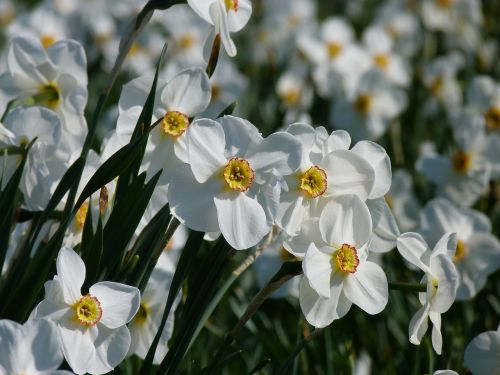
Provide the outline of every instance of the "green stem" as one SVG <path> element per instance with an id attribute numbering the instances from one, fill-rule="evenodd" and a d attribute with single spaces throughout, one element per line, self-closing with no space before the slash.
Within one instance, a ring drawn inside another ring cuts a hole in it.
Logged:
<path id="1" fill-rule="evenodd" d="M 389 285 L 389 289 L 396 290 L 398 290 L 408 292 L 426 292 L 426 285 L 424 284 L 409 283 L 399 282 L 390 282 Z"/>

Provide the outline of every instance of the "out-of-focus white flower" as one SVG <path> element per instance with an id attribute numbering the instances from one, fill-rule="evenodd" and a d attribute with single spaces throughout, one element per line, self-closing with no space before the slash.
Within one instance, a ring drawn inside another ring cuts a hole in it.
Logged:
<path id="1" fill-rule="evenodd" d="M 128 325 L 131 337 L 131 343 L 128 355 L 135 354 L 144 360 L 158 331 L 161 322 L 173 275 L 175 270 L 175 266 L 166 256 L 162 254 L 163 261 L 157 265 L 153 271 L 142 295 L 139 309 L 133 320 Z M 169 313 L 168 317 L 155 353 L 153 364 L 160 364 L 168 350 L 167 344 L 173 332 L 174 324 L 174 316 L 175 310 L 180 300 L 180 293 L 176 299 Z"/>
<path id="2" fill-rule="evenodd" d="M 363 35 L 364 44 L 371 58 L 372 67 L 378 69 L 387 77 L 390 82 L 403 87 L 407 86 L 410 82 L 409 70 L 405 61 L 399 56 L 393 52 L 393 48 L 392 41 L 387 31 L 378 26 L 373 26 L 366 29 Z"/>
<path id="3" fill-rule="evenodd" d="M 362 77 L 356 90 L 346 98 L 339 98 L 333 105 L 330 117 L 331 126 L 336 129 L 343 129 L 348 131 L 353 139 L 357 140 L 364 139 L 376 139 L 383 135 L 387 128 L 390 121 L 394 120 L 403 110 L 406 106 L 406 96 L 401 90 L 394 87 L 389 83 L 383 73 L 377 70 L 369 70 Z"/>
<path id="4" fill-rule="evenodd" d="M 491 160 L 498 162 L 498 158 L 495 152 L 495 147 L 490 144 L 490 138 L 486 137 L 485 131 L 481 121 L 476 116 L 464 114 L 457 118 L 454 128 L 455 138 L 458 148 L 450 157 L 442 156 L 434 152 L 423 153 L 417 161 L 417 169 L 438 187 L 438 195 L 451 199 L 454 203 L 464 206 L 470 206 L 483 194 L 487 191 L 492 168 Z M 500 142 L 500 138 L 492 140 Z"/>
<path id="5" fill-rule="evenodd" d="M 297 62 L 284 71 L 278 80 L 276 88 L 277 93 L 283 107 L 287 113 L 291 112 L 295 112 L 295 113 L 309 109 L 312 103 L 313 97 L 313 89 L 308 79 L 308 68 L 305 64 Z"/>
<path id="6" fill-rule="evenodd" d="M 354 195 L 346 195 L 328 203 L 321 214 L 318 224 L 321 237 L 314 242 L 310 244 L 303 261 L 304 276 L 300 286 L 300 302 L 301 308 L 308 322 L 316 327 L 324 327 L 328 325 L 334 320 L 343 317 L 354 303 L 369 314 L 376 314 L 381 312 L 386 306 L 388 299 L 388 286 L 385 273 L 379 265 L 367 260 L 368 252 L 367 247 L 372 231 L 371 217 L 367 206 L 360 198 Z"/>
<path id="7" fill-rule="evenodd" d="M 188 3 L 197 14 L 207 22 L 214 26 L 214 30 L 215 34 L 220 34 L 222 42 L 227 53 L 230 57 L 234 57 L 237 51 L 229 33 L 239 31 L 247 24 L 252 12 L 252 5 L 250 0 L 188 0 Z M 214 38 L 207 38 L 210 42 Z"/>
<path id="8" fill-rule="evenodd" d="M 134 316 L 139 309 L 140 301 L 140 293 L 137 288 L 114 282 L 99 282 L 90 287 L 87 294 L 83 295 L 81 290 L 85 277 L 85 265 L 80 257 L 70 248 L 61 248 L 56 261 L 57 275 L 54 280 L 45 282 L 45 297 L 35 309 L 34 316 L 38 318 L 44 318 L 54 321 L 57 325 L 65 359 L 76 374 L 103 374 L 109 372 L 125 358 L 130 346 L 130 333 L 126 325 Z"/>
<path id="9" fill-rule="evenodd" d="M 179 165 L 169 186 L 168 197 L 173 214 L 188 227 L 195 230 L 207 232 L 221 232 L 229 244 L 236 249 L 245 249 L 255 245 L 268 233 L 274 221 L 284 176 L 292 173 L 299 167 L 301 152 L 301 144 L 289 133 L 277 132 L 264 139 L 255 127 L 247 121 L 233 116 L 225 116 L 216 121 L 205 119 L 196 120 L 187 131 L 189 165 Z"/>
<path id="10" fill-rule="evenodd" d="M 433 375 L 459 375 L 458 373 L 452 370 L 438 370 L 434 372 Z"/>
<path id="11" fill-rule="evenodd" d="M 464 360 L 465 364 L 471 371 L 475 375 L 498 375 L 500 372 L 500 327 L 495 331 L 487 331 L 480 334 L 473 339 L 468 345 L 465 350 Z"/>
<path id="12" fill-rule="evenodd" d="M 398 250 L 405 260 L 426 273 L 422 280 L 427 285 L 427 291 L 419 294 L 419 300 L 422 306 L 415 314 L 409 323 L 409 341 L 418 346 L 428 327 L 428 318 L 433 323 L 432 335 L 432 345 L 437 354 L 441 354 L 442 346 L 441 323 L 441 314 L 447 311 L 452 305 L 455 299 L 459 281 L 457 271 L 452 261 L 457 245 L 457 238 L 455 233 L 445 233 L 431 251 L 427 244 L 419 233 L 408 232 L 401 235 L 396 242 Z"/>
<path id="13" fill-rule="evenodd" d="M 458 239 L 455 255 L 453 259 L 459 275 L 459 286 L 457 292 L 457 299 L 462 300 L 473 298 L 484 286 L 488 276 L 500 267 L 500 243 L 491 232 L 491 223 L 487 216 L 477 211 L 465 208 L 456 207 L 450 202 L 444 199 L 435 199 L 427 204 L 421 213 L 419 231 L 430 244 L 436 243 L 442 235 L 448 232 L 456 232 Z"/>
<path id="14" fill-rule="evenodd" d="M 85 52 L 81 44 L 73 40 L 57 41 L 46 50 L 38 39 L 16 38 L 12 39 L 8 53 L 7 72 L 0 76 L 0 90 L 10 99 L 25 99 L 30 98 L 33 102 L 47 107 L 55 111 L 59 116 L 64 130 L 63 135 L 64 142 L 60 146 L 69 153 L 81 148 L 87 131 L 86 121 L 83 112 L 87 102 L 87 77 Z M 0 108 L 0 112 L 4 112 L 5 108 Z"/>
<path id="15" fill-rule="evenodd" d="M 56 370 L 61 364 L 63 360 L 63 354 L 61 349 L 56 325 L 50 321 L 43 319 L 28 320 L 24 325 L 8 320 L 0 320 L 0 347 L 2 348 L 0 352 L 0 375 L 26 374 L 33 375 L 69 375 L 73 373 L 62 370 Z"/>
<path id="16" fill-rule="evenodd" d="M 425 26 L 429 29 L 435 31 L 439 30 L 448 33 L 457 32 L 460 25 L 465 22 L 478 26 L 482 21 L 481 6 L 480 1 L 476 0 L 423 0 L 421 5 L 422 9 L 422 18 Z"/>
<path id="17" fill-rule="evenodd" d="M 490 131 L 500 131 L 500 85 L 494 81 L 490 76 L 476 76 L 467 89 L 466 94 L 467 104 L 467 108 L 473 112 L 483 116 L 486 128 Z"/>

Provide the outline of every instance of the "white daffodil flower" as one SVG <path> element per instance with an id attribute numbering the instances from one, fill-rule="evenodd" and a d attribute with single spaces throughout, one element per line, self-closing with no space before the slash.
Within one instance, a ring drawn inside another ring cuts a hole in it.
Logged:
<path id="1" fill-rule="evenodd" d="M 158 331 L 161 322 L 173 275 L 175 271 L 175 266 L 171 260 L 163 253 L 161 257 L 162 261 L 158 263 L 153 271 L 142 295 L 139 309 L 133 320 L 128 325 L 131 337 L 131 343 L 128 355 L 135 354 L 144 360 Z M 156 350 L 153 363 L 159 365 L 167 353 L 168 349 L 167 343 L 173 333 L 174 323 L 174 316 L 175 310 L 180 300 L 181 295 L 179 293 L 169 313 L 166 324 L 162 332 L 161 338 Z"/>
<path id="2" fill-rule="evenodd" d="M 360 198 L 354 195 L 346 195 L 328 203 L 321 214 L 318 224 L 321 238 L 310 244 L 303 261 L 304 277 L 301 282 L 300 289 L 300 302 L 301 308 L 308 322 L 316 327 L 324 327 L 328 325 L 334 320 L 343 317 L 354 303 L 369 314 L 376 314 L 381 312 L 386 306 L 388 299 L 388 285 L 385 273 L 379 265 L 367 260 L 368 253 L 367 248 L 372 230 L 372 224 L 370 214 L 367 206 Z"/>
<path id="3" fill-rule="evenodd" d="M 333 105 L 330 117 L 331 125 L 336 129 L 343 129 L 349 132 L 354 140 L 366 139 L 377 139 L 385 133 L 390 121 L 394 120 L 403 110 L 406 106 L 406 95 L 400 90 L 392 86 L 382 72 L 376 69 L 372 69 L 363 74 L 355 91 L 346 98 L 339 98 Z"/>
<path id="4" fill-rule="evenodd" d="M 0 320 L 0 375 L 15 375 L 19 374 L 40 375 L 71 375 L 71 372 L 57 369 L 61 364 L 64 358 L 61 349 L 56 325 L 51 321 L 43 319 L 28 320 L 24 325 L 8 320 Z"/>
<path id="5" fill-rule="evenodd" d="M 214 26 L 214 34 L 220 34 L 222 42 L 227 53 L 230 57 L 234 57 L 237 52 L 236 47 L 231 38 L 230 33 L 240 31 L 247 23 L 252 13 L 252 5 L 250 0 L 188 0 L 188 3 L 197 14 L 207 22 Z M 214 40 L 209 38 L 208 41 Z"/>
<path id="6" fill-rule="evenodd" d="M 488 276 L 500 268 L 500 242 L 491 232 L 491 223 L 488 217 L 480 212 L 466 208 L 458 208 L 446 199 L 434 199 L 426 205 L 420 216 L 420 227 L 419 231 L 429 243 L 436 243 L 443 234 L 449 232 L 456 232 L 458 238 L 456 250 L 453 260 L 457 269 L 459 277 L 459 284 L 457 295 L 457 300 L 467 300 L 472 298 L 484 287 Z"/>
<path id="7" fill-rule="evenodd" d="M 86 294 L 82 295 L 81 289 L 85 278 L 85 265 L 80 257 L 71 248 L 61 248 L 56 261 L 57 273 L 53 280 L 45 282 L 45 297 L 35 309 L 34 316 L 38 318 L 44 318 L 54 321 L 57 325 L 65 359 L 76 374 L 103 374 L 112 370 L 125 358 L 130 346 L 130 333 L 126 325 L 134 316 L 140 307 L 140 293 L 137 288 L 114 282 L 99 282 L 91 286 Z"/>
<path id="8" fill-rule="evenodd" d="M 145 166 L 151 175 L 163 169 L 160 184 L 167 184 L 174 169 L 177 164 L 188 161 L 186 143 L 186 131 L 190 124 L 191 119 L 206 109 L 210 101 L 211 90 L 208 75 L 200 68 L 190 68 L 179 73 L 167 82 L 160 79 L 158 81 L 154 105 L 152 122 L 162 118 L 160 123 L 153 129 L 149 138 L 144 161 Z M 153 77 L 139 77 L 125 85 L 120 98 L 119 105 L 120 115 L 117 122 L 116 135 L 120 144 L 124 145 L 129 142 L 149 92 Z"/>
<path id="9" fill-rule="evenodd" d="M 349 134 L 344 131 L 335 131 L 329 136 L 324 128 L 314 128 L 308 124 L 297 123 L 289 126 L 286 131 L 295 137 L 302 145 L 301 164 L 297 172 L 285 178 L 288 188 L 287 192 L 282 193 L 278 210 L 277 224 L 291 236 L 296 235 L 304 220 L 319 215 L 323 206 L 331 199 L 348 194 L 358 195 L 363 201 L 368 199 L 375 185 L 376 175 L 375 171 L 368 161 L 358 154 L 355 149 L 349 150 L 351 141 Z M 357 148 L 362 149 L 363 144 Z M 384 180 L 381 175 L 380 180 Z"/>
<path id="10" fill-rule="evenodd" d="M 8 146 L 24 147 L 37 138 L 29 152 L 27 161 L 20 184 L 20 188 L 23 193 L 25 206 L 32 210 L 44 209 L 52 195 L 53 190 L 68 167 L 67 163 L 69 156 L 60 149 L 62 133 L 61 123 L 56 113 L 45 108 L 36 106 L 28 108 L 16 108 L 7 115 L 4 122 L 5 126 L 0 125 L 0 148 Z M 2 185 L 7 183 L 11 175 L 21 160 L 21 155 L 17 154 L 0 156 L 1 167 Z"/>
<path id="11" fill-rule="evenodd" d="M 301 143 L 288 133 L 277 132 L 263 139 L 257 129 L 247 121 L 233 116 L 225 116 L 216 121 L 205 119 L 196 120 L 187 130 L 189 165 L 179 165 L 169 186 L 168 198 L 172 212 L 181 222 L 191 229 L 207 232 L 221 232 L 229 244 L 236 249 L 245 249 L 255 245 L 268 233 L 274 221 L 284 176 L 291 174 L 299 167 L 301 152 Z"/>
<path id="12" fill-rule="evenodd" d="M 442 346 L 441 323 L 441 314 L 447 311 L 452 305 L 455 299 L 458 286 L 458 274 L 452 260 L 457 246 L 457 238 L 455 233 L 446 233 L 438 242 L 432 251 L 419 233 L 408 232 L 401 235 L 396 242 L 398 250 L 405 260 L 426 273 L 422 280 L 427 286 L 427 291 L 419 294 L 419 299 L 422 306 L 411 319 L 409 326 L 409 341 L 418 346 L 428 327 L 429 318 L 433 324 L 432 335 L 432 345 L 437 354 L 441 354 Z"/>
<path id="13" fill-rule="evenodd" d="M 460 26 L 466 23 L 470 23 L 474 25 L 479 25 L 482 21 L 481 6 L 480 1 L 476 0 L 423 0 L 421 6 L 421 13 L 423 22 L 426 28 L 435 31 L 441 31 L 448 33 L 458 32 L 460 30 Z"/>
<path id="14" fill-rule="evenodd" d="M 363 35 L 363 40 L 365 47 L 368 51 L 371 58 L 373 67 L 380 70 L 388 79 L 391 82 L 397 85 L 405 87 L 409 85 L 410 81 L 409 69 L 405 61 L 399 56 L 393 52 L 393 47 L 392 40 L 388 32 L 378 26 L 373 26 L 366 29 Z"/>
<path id="15" fill-rule="evenodd" d="M 70 153 L 82 147 L 87 130 L 85 118 L 83 113 L 87 102 L 87 83 L 86 58 L 84 50 L 81 44 L 73 40 L 58 41 L 46 49 L 42 45 L 40 41 L 36 39 L 16 37 L 12 41 L 8 51 L 7 72 L 0 76 L 0 91 L 11 99 L 30 99 L 36 104 L 44 105 L 58 113 L 64 130 L 61 146 L 66 152 Z M 1 114 L 6 108 L 0 108 Z"/>
<path id="16" fill-rule="evenodd" d="M 465 350 L 464 359 L 465 364 L 474 375 L 498 375 L 500 372 L 500 325 L 496 331 L 487 331 L 480 334 L 473 339 L 467 346 Z"/>
<path id="17" fill-rule="evenodd" d="M 488 190 L 493 161 L 498 163 L 495 146 L 495 138 L 491 139 L 486 136 L 481 119 L 464 113 L 458 118 L 454 128 L 454 134 L 458 149 L 449 157 L 442 156 L 432 151 L 425 152 L 417 161 L 417 169 L 437 186 L 439 195 L 450 199 L 458 205 L 470 206 L 483 194 Z M 500 145 L 500 138 L 496 138 L 498 144 Z"/>

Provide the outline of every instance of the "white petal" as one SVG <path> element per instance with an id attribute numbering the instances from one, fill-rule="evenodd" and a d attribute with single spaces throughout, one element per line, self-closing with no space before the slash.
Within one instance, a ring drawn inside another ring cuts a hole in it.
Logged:
<path id="1" fill-rule="evenodd" d="M 382 147 L 375 143 L 370 141 L 359 141 L 352 149 L 352 151 L 359 155 L 371 165 L 375 172 L 375 180 L 373 188 L 369 195 L 370 200 L 384 196 L 390 190 L 392 176 L 390 160 L 386 152 Z"/>
<path id="2" fill-rule="evenodd" d="M 53 370 L 59 367 L 63 359 L 63 354 L 60 345 L 59 335 L 57 327 L 52 321 L 41 319 L 34 320 L 29 320 L 24 324 L 23 329 L 25 332 L 25 345 L 31 349 L 31 355 L 34 361 L 35 366 L 37 370 Z"/>
<path id="3" fill-rule="evenodd" d="M 96 332 L 95 327 L 89 328 L 85 328 L 76 324 L 77 323 L 68 322 L 67 324 L 59 325 L 59 329 L 62 345 L 63 352 L 66 360 L 75 374 L 83 374 L 87 372 L 90 366 L 95 354 L 94 340 L 92 336 Z"/>
<path id="4" fill-rule="evenodd" d="M 311 287 L 321 296 L 326 298 L 330 298 L 330 279 L 332 271 L 331 255 L 318 250 L 312 242 L 307 251 L 302 264 L 304 273 Z"/>
<path id="5" fill-rule="evenodd" d="M 426 243 L 420 234 L 412 232 L 408 232 L 401 235 L 397 240 L 397 248 L 400 254 L 409 262 L 414 265 L 418 267 L 426 273 L 431 273 L 428 265 L 429 260 L 428 259 L 430 251 Z"/>
<path id="6" fill-rule="evenodd" d="M 351 142 L 351 138 L 348 132 L 347 132 L 343 130 L 334 130 L 330 135 L 328 139 L 328 150 L 329 152 L 337 150 L 348 150 L 350 146 Z"/>
<path id="7" fill-rule="evenodd" d="M 432 257 L 442 254 L 452 258 L 455 254 L 458 240 L 457 233 L 445 233 L 438 242 L 435 246 L 432 252 Z"/>
<path id="8" fill-rule="evenodd" d="M 117 328 L 126 324 L 131 320 L 139 309 L 140 301 L 140 293 L 138 289 L 124 284 L 104 281 L 97 283 L 90 287 L 89 291 L 91 295 L 95 297 L 99 300 L 102 310 L 102 316 L 100 322 L 109 328 Z"/>
<path id="9" fill-rule="evenodd" d="M 451 259 L 446 255 L 442 254 L 431 258 L 431 269 L 433 276 L 438 279 L 438 283 L 437 290 L 431 301 L 431 310 L 441 313 L 446 312 L 452 305 L 455 299 L 458 286 L 458 274 L 456 268 Z"/>
<path id="10" fill-rule="evenodd" d="M 357 195 L 346 195 L 329 202 L 324 208 L 320 216 L 319 224 L 323 240 L 328 244 L 335 247 L 340 246 L 344 243 L 357 248 L 360 248 L 368 242 L 372 231 L 372 224 L 370 214 L 367 206 Z"/>
<path id="11" fill-rule="evenodd" d="M 236 12 L 230 10 L 227 15 L 229 31 L 234 32 L 240 31 L 247 23 L 252 13 L 252 5 L 250 0 L 238 0 L 238 8 Z"/>
<path id="12" fill-rule="evenodd" d="M 366 202 L 372 218 L 373 224 L 373 232 L 370 244 L 370 251 L 381 253 L 389 251 L 395 247 L 397 238 L 400 234 L 400 232 L 394 217 L 384 198 L 373 199 Z"/>
<path id="13" fill-rule="evenodd" d="M 366 200 L 373 188 L 375 180 L 375 172 L 368 162 L 351 151 L 347 150 L 337 150 L 327 155 L 322 161 L 320 166 L 324 167 L 328 178 L 328 194 L 335 196 L 350 194 L 358 195 L 362 200 Z"/>
<path id="14" fill-rule="evenodd" d="M 372 262 L 366 261 L 359 264 L 354 274 L 349 274 L 344 282 L 344 292 L 347 298 L 366 312 L 373 315 L 381 312 L 385 307 L 388 301 L 388 285 L 386 275 L 380 266 Z"/>
<path id="15" fill-rule="evenodd" d="M 434 349 L 438 355 L 440 355 L 442 351 L 442 346 L 441 323 L 441 317 L 440 313 L 437 313 L 432 311 L 429 313 L 429 317 L 433 325 L 432 334 L 432 344 Z"/>
<path id="16" fill-rule="evenodd" d="M 232 40 L 230 35 L 228 22 L 226 15 L 223 2 L 218 1 L 210 5 L 209 9 L 210 15 L 214 23 L 216 29 L 220 34 L 222 43 L 229 57 L 233 57 L 236 56 L 237 51 L 233 41 Z"/>
<path id="17" fill-rule="evenodd" d="M 19 368 L 19 364 L 24 361 L 25 353 L 22 347 L 24 340 L 22 326 L 14 321 L 3 319 L 5 320 L 0 320 L 0 344 L 2 349 L 0 352 L 0 372 L 3 368 L 6 372 L 1 375 L 8 375 L 12 373 L 17 373 Z"/>
<path id="18" fill-rule="evenodd" d="M 88 370 L 88 373 L 93 374 L 104 374 L 110 371 L 123 361 L 128 351 L 130 344 L 130 334 L 128 329 L 125 325 L 119 328 L 112 330 L 105 327 L 100 327 L 98 335 L 95 341 L 96 354 Z"/>
<path id="19" fill-rule="evenodd" d="M 300 228 L 305 210 L 303 204 L 303 195 L 295 192 L 287 192 L 281 194 L 276 222 L 286 233 L 292 236 L 295 235 Z"/>
<path id="20" fill-rule="evenodd" d="M 62 248 L 58 255 L 56 264 L 57 268 L 57 273 L 63 294 L 64 300 L 67 304 L 72 305 L 81 299 L 81 288 L 84 282 L 86 272 L 84 263 L 78 254 L 73 250 L 69 248 Z"/>
<path id="21" fill-rule="evenodd" d="M 258 147 L 263 139 L 258 129 L 251 123 L 248 120 L 230 115 L 226 115 L 218 119 L 224 131 L 226 142 L 225 149 L 226 155 L 245 157 L 245 155 L 249 154 L 252 148 Z"/>
<path id="22" fill-rule="evenodd" d="M 467 367 L 475 374 L 497 374 L 498 372 L 500 360 L 500 332 L 496 331 L 488 331 L 480 334 L 473 339 L 468 345 L 465 350 L 464 360 Z"/>
<path id="23" fill-rule="evenodd" d="M 212 24 L 213 24 L 213 21 L 210 15 L 209 9 L 210 5 L 214 3 L 220 1 L 218 0 L 188 0 L 188 3 L 191 8 L 202 18 L 206 21 Z"/>
<path id="24" fill-rule="evenodd" d="M 409 338 L 410 342 L 416 345 L 419 345 L 423 336 L 427 330 L 428 326 L 428 317 L 430 309 L 430 305 L 426 304 L 419 309 L 412 318 L 409 324 Z"/>
<path id="25" fill-rule="evenodd" d="M 209 79 L 205 71 L 200 68 L 190 68 L 178 73 L 172 80 L 168 82 L 161 94 L 161 100 L 167 110 L 178 111 L 185 114 L 189 117 L 193 117 L 204 111 L 210 102 L 211 90 Z"/>
<path id="26" fill-rule="evenodd" d="M 286 239 L 283 245 L 289 252 L 296 256 L 300 258 L 304 257 L 309 246 L 311 242 L 315 242 L 316 246 L 321 246 L 325 244 L 321 238 L 321 234 L 319 228 L 319 220 L 316 218 L 303 221 L 302 225 L 298 234 L 290 238 Z"/>
<path id="27" fill-rule="evenodd" d="M 301 281 L 300 286 L 300 293 L 299 297 L 301 309 L 308 322 L 315 327 L 322 328 L 327 326 L 332 323 L 334 319 L 339 319 L 346 315 L 351 306 L 351 302 L 346 298 L 342 292 L 342 284 L 340 283 L 332 285 L 330 293 L 331 297 L 329 298 L 325 298 L 318 295 L 315 290 L 311 288 L 305 276 Z"/>
<path id="28" fill-rule="evenodd" d="M 188 150 L 190 166 L 197 181 L 201 183 L 205 182 L 214 174 L 220 172 L 223 167 L 227 162 L 224 156 L 225 138 L 223 129 L 220 124 L 215 121 L 207 119 L 201 119 L 195 121 L 188 129 L 187 134 Z"/>
<path id="29" fill-rule="evenodd" d="M 269 232 L 270 228 L 266 221 L 266 216 L 264 210 L 260 204 L 255 200 L 242 193 L 227 192 L 215 197 L 214 201 L 217 208 L 217 213 L 220 229 L 224 237 L 231 246 L 237 250 L 247 249 L 255 245 Z"/>

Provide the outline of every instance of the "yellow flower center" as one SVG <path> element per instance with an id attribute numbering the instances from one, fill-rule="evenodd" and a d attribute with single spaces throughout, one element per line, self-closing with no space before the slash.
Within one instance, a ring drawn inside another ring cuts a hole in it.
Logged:
<path id="1" fill-rule="evenodd" d="M 232 10 L 236 12 L 238 11 L 238 0 L 224 0 L 227 12 L 228 11 Z"/>
<path id="2" fill-rule="evenodd" d="M 212 83 L 211 86 L 211 101 L 213 102 L 217 101 L 220 97 L 221 91 L 221 86 L 216 83 Z"/>
<path id="3" fill-rule="evenodd" d="M 332 59 L 333 59 L 339 55 L 342 52 L 343 48 L 341 44 L 334 42 L 328 42 L 326 46 L 329 58 Z"/>
<path id="4" fill-rule="evenodd" d="M 366 114 L 370 111 L 372 104 L 372 97 L 368 94 L 364 93 L 360 93 L 356 98 L 354 102 L 354 106 L 356 110 L 362 114 Z"/>
<path id="5" fill-rule="evenodd" d="M 48 48 L 55 43 L 57 39 L 52 35 L 42 35 L 40 38 L 41 43 L 44 48 L 46 49 Z"/>
<path id="6" fill-rule="evenodd" d="M 189 34 L 186 34 L 182 36 L 178 41 L 179 46 L 183 49 L 186 49 L 190 47 L 194 44 L 194 40 L 193 36 Z"/>
<path id="7" fill-rule="evenodd" d="M 461 240 L 458 240 L 457 243 L 455 255 L 454 254 L 453 261 L 455 263 L 457 263 L 463 260 L 466 255 L 467 255 L 468 251 L 467 245 Z"/>
<path id="8" fill-rule="evenodd" d="M 133 323 L 139 325 L 143 325 L 146 321 L 149 314 L 149 307 L 143 302 L 141 302 L 140 306 L 133 320 Z"/>
<path id="9" fill-rule="evenodd" d="M 77 212 L 75 216 L 75 228 L 77 231 L 81 231 L 83 229 L 88 211 L 89 206 L 89 202 L 84 202 L 80 207 Z"/>
<path id="10" fill-rule="evenodd" d="M 40 86 L 39 94 L 34 95 L 35 103 L 41 104 L 53 110 L 59 106 L 61 96 L 60 91 L 56 83 L 52 82 Z"/>
<path id="11" fill-rule="evenodd" d="M 282 93 L 281 97 L 286 106 L 292 107 L 298 105 L 301 97 L 300 92 L 298 89 L 290 89 Z"/>
<path id="12" fill-rule="evenodd" d="M 337 251 L 332 254 L 332 260 L 336 267 L 341 271 L 345 273 L 355 273 L 359 264 L 359 260 L 356 249 L 355 247 L 344 243 Z"/>
<path id="13" fill-rule="evenodd" d="M 177 137 L 181 135 L 185 132 L 189 125 L 189 120 L 188 116 L 180 112 L 176 111 L 168 111 L 164 116 L 162 122 L 162 129 L 165 134 L 170 136 Z"/>
<path id="14" fill-rule="evenodd" d="M 393 209 L 394 201 L 392 196 L 390 195 L 385 195 L 385 197 L 384 197 L 386 202 L 388 206 L 391 210 Z"/>
<path id="15" fill-rule="evenodd" d="M 439 76 L 432 80 L 429 88 L 432 94 L 436 96 L 438 96 L 442 91 L 444 82 L 443 77 Z"/>
<path id="16" fill-rule="evenodd" d="M 486 126 L 490 131 L 500 130 L 500 107 L 491 107 L 484 115 Z"/>
<path id="17" fill-rule="evenodd" d="M 229 160 L 225 167 L 223 171 L 223 177 L 228 187 L 232 190 L 238 192 L 242 192 L 247 191 L 250 187 L 253 181 L 255 174 L 248 161 L 235 157 Z"/>
<path id="18" fill-rule="evenodd" d="M 375 56 L 374 54 L 373 60 L 374 64 L 383 70 L 387 69 L 390 63 L 390 60 L 388 56 L 384 54 L 376 54 Z"/>
<path id="19" fill-rule="evenodd" d="M 453 155 L 452 160 L 452 162 L 453 168 L 455 172 L 460 174 L 464 174 L 468 172 L 472 166 L 473 162 L 472 157 L 470 154 L 463 151 L 458 151 Z"/>
<path id="20" fill-rule="evenodd" d="M 102 316 L 102 311 L 101 306 L 99 300 L 95 297 L 88 294 L 80 299 L 73 307 L 75 311 L 75 317 L 78 322 L 83 325 L 88 327 L 96 325 L 100 320 Z"/>
<path id="21" fill-rule="evenodd" d="M 283 247 L 281 247 L 279 251 L 279 255 L 281 259 L 283 262 L 297 260 L 297 257 L 292 254 L 289 252 Z"/>
<path id="22" fill-rule="evenodd" d="M 299 183 L 299 188 L 305 195 L 310 197 L 315 198 L 324 194 L 327 188 L 327 176 L 325 171 L 317 166 L 312 166 L 305 172 L 300 176 Z"/>
<path id="23" fill-rule="evenodd" d="M 142 48 L 138 42 L 134 41 L 132 44 L 128 53 L 128 55 L 132 57 L 137 55 L 141 52 Z"/>
<path id="24" fill-rule="evenodd" d="M 454 0 L 436 0 L 436 2 L 439 7 L 446 8 L 450 7 L 453 4 Z"/>

